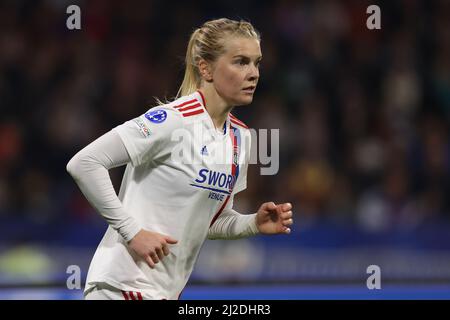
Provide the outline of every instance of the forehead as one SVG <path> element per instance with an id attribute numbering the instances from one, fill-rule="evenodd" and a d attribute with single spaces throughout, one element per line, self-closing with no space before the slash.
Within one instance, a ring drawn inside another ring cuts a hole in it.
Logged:
<path id="1" fill-rule="evenodd" d="M 231 36 L 226 38 L 224 45 L 225 50 L 224 55 L 231 57 L 239 55 L 246 56 L 252 58 L 257 58 L 261 56 L 261 52 L 260 43 L 257 39 L 253 38 L 239 37 L 235 37 Z"/>

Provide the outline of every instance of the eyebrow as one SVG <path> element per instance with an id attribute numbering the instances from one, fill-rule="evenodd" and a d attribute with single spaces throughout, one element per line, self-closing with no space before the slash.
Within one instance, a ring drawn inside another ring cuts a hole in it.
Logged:
<path id="1" fill-rule="evenodd" d="M 245 58 L 250 59 L 250 57 L 245 55 L 236 55 L 231 58 L 236 58 L 240 57 L 241 58 Z M 261 60 L 262 58 L 262 56 L 258 56 L 256 60 Z"/>

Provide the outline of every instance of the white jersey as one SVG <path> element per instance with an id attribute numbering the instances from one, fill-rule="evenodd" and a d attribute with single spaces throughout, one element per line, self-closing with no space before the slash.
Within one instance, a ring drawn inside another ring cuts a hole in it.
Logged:
<path id="1" fill-rule="evenodd" d="M 163 259 L 152 269 L 128 248 L 124 239 L 113 229 L 109 226 L 97 249 L 90 266 L 86 282 L 85 293 L 97 283 L 106 283 L 116 288 L 126 291 L 141 291 L 144 297 L 155 299 L 177 299 L 187 282 L 192 271 L 202 245 L 208 234 L 208 230 L 223 210 L 232 206 L 233 196 L 246 188 L 246 178 L 250 152 L 250 132 L 243 123 L 230 114 L 222 131 L 216 129 L 211 118 L 205 108 L 204 98 L 199 91 L 165 105 L 154 107 L 144 114 L 113 129 L 120 135 L 132 161 L 126 167 L 119 194 L 124 209 L 145 229 L 168 235 L 179 241 L 176 245 L 169 245 L 170 254 Z"/>

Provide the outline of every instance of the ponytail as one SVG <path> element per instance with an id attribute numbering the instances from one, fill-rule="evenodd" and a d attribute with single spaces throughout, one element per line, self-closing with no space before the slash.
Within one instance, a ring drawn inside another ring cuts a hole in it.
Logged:
<path id="1" fill-rule="evenodd" d="M 200 84 L 200 76 L 198 72 L 197 65 L 197 61 L 195 61 L 194 46 L 198 36 L 200 29 L 196 29 L 192 34 L 189 41 L 186 54 L 185 61 L 185 72 L 184 76 L 183 81 L 177 93 L 177 97 L 179 97 L 191 94 L 197 90 Z"/>

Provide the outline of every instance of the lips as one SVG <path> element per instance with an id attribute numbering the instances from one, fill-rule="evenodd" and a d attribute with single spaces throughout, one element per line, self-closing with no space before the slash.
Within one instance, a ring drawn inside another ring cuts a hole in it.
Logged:
<path id="1" fill-rule="evenodd" d="M 256 86 L 251 86 L 243 88 L 244 91 L 253 92 L 255 90 Z"/>

